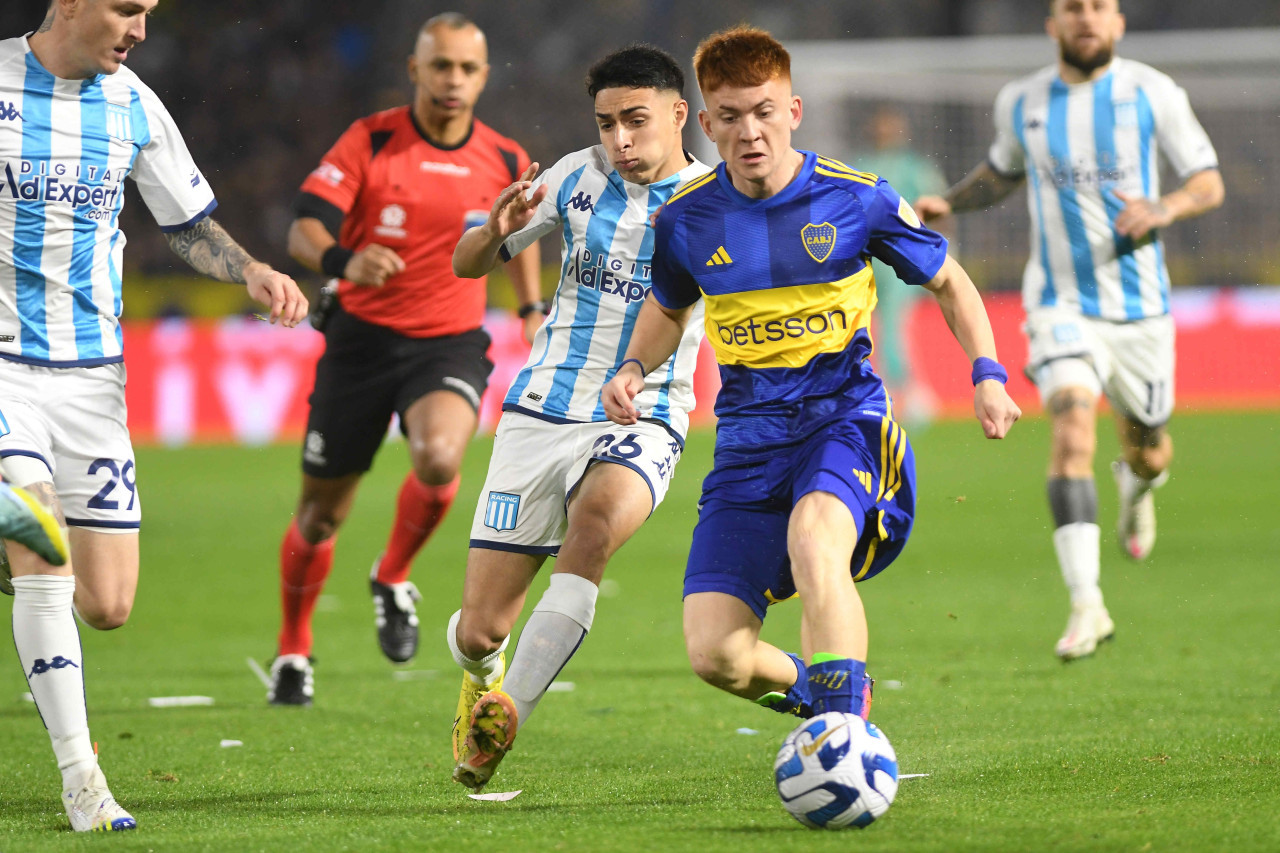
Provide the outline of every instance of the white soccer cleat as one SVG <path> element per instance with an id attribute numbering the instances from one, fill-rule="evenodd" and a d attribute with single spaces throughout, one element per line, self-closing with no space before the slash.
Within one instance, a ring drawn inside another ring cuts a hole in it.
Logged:
<path id="1" fill-rule="evenodd" d="M 77 832 L 109 832 L 135 829 L 137 824 L 134 818 L 117 803 L 109 790 L 103 772 L 95 765 L 84 786 L 78 789 L 64 792 L 62 799 L 73 830 Z"/>
<path id="2" fill-rule="evenodd" d="M 1055 654 L 1064 661 L 1070 661 L 1093 654 L 1099 644 L 1112 638 L 1115 632 L 1115 626 L 1104 605 L 1074 605 L 1065 632 L 1056 645 Z"/>
<path id="3" fill-rule="evenodd" d="M 1119 511 L 1116 530 L 1120 547 L 1127 556 L 1135 560 L 1143 560 L 1152 552 L 1156 538 L 1156 524 L 1153 491 L 1167 480 L 1167 472 L 1163 473 L 1153 481 L 1147 482 L 1138 477 L 1123 459 L 1113 461 L 1111 465 L 1119 496 Z"/>

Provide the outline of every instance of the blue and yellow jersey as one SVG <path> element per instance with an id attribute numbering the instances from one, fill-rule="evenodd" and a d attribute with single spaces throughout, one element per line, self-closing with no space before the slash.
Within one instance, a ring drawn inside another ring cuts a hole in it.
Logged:
<path id="1" fill-rule="evenodd" d="M 734 188 L 723 164 L 675 194 L 660 214 L 656 225 L 652 293 L 663 306 L 674 310 L 704 299 L 706 333 L 720 364 L 722 387 L 716 403 L 718 453 L 774 447 L 802 440 L 824 426 L 859 411 L 869 415 L 887 416 L 889 405 L 883 385 L 867 360 L 873 348 L 868 328 L 877 293 L 869 258 L 884 260 L 909 285 L 932 280 L 946 258 L 947 242 L 941 235 L 921 226 L 907 202 L 884 180 L 811 152 L 803 152 L 805 165 L 783 191 L 766 199 L 751 199 Z"/>

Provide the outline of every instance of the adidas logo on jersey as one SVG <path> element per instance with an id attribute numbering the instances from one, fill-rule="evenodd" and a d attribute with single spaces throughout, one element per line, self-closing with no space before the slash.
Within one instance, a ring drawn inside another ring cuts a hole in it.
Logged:
<path id="1" fill-rule="evenodd" d="M 867 490 L 868 494 L 872 493 L 872 478 L 869 472 L 864 471 L 857 469 L 853 469 L 852 472 L 865 489 Z"/>
<path id="2" fill-rule="evenodd" d="M 731 265 L 733 261 L 723 246 L 720 246 L 708 261 L 706 261 L 706 266 Z"/>

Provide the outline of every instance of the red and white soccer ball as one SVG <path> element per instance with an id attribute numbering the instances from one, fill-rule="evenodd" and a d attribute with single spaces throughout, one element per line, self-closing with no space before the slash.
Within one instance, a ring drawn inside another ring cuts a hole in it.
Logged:
<path id="1" fill-rule="evenodd" d="M 883 733 L 874 725 L 855 715 L 839 712 L 828 712 L 808 719 L 787 736 L 779 752 L 775 764 L 775 779 L 780 797 L 788 812 L 804 825 L 813 828 L 836 829 L 850 827 L 863 828 L 886 813 L 894 799 L 898 785 L 898 768 L 895 751 Z"/>

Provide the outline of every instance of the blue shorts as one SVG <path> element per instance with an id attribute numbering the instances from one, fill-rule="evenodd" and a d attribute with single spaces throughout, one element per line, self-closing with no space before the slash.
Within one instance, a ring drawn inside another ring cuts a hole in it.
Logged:
<path id="1" fill-rule="evenodd" d="M 767 606 L 796 595 L 787 548 L 788 523 L 793 507 L 806 494 L 817 491 L 833 493 L 850 509 L 859 531 L 851 562 L 851 574 L 856 582 L 873 577 L 890 564 L 904 548 L 912 527 L 915 507 L 914 456 L 904 431 L 892 419 L 866 416 L 834 424 L 800 444 L 758 462 L 713 468 L 706 478 L 685 577 L 684 596 L 701 592 L 721 592 L 740 598 L 763 620 Z"/>

